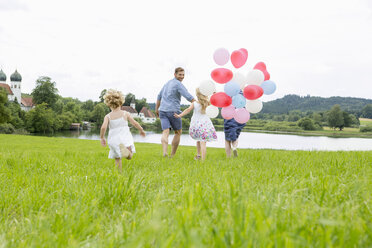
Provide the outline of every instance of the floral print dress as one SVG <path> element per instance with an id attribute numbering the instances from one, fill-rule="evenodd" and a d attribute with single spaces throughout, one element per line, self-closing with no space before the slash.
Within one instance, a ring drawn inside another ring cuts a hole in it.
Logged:
<path id="1" fill-rule="evenodd" d="M 201 113 L 202 108 L 200 104 L 198 102 L 194 102 L 194 106 L 193 117 L 192 115 L 189 131 L 190 136 L 195 140 L 200 141 L 216 141 L 217 137 L 215 129 L 209 117 L 205 114 Z"/>

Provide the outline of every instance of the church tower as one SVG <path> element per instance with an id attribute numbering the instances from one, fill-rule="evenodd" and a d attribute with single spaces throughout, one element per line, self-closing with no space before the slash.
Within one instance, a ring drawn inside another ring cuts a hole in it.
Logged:
<path id="1" fill-rule="evenodd" d="M 6 79 L 7 79 L 6 75 L 1 68 L 0 73 L 0 83 L 4 83 L 5 84 L 6 83 Z"/>
<path id="2" fill-rule="evenodd" d="M 135 110 L 136 110 L 135 107 L 135 101 L 134 96 L 131 101 L 130 106 Z"/>
<path id="3" fill-rule="evenodd" d="M 15 98 L 16 98 L 18 103 L 20 104 L 22 99 L 21 98 L 21 84 L 22 78 L 20 74 L 16 70 L 10 77 L 11 85 L 11 89 L 13 93 Z"/>

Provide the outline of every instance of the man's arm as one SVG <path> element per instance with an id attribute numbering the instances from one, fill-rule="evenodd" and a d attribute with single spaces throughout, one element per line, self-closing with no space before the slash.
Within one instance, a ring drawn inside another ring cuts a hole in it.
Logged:
<path id="1" fill-rule="evenodd" d="M 157 117 L 159 117 L 159 109 L 158 111 L 160 104 L 161 101 L 159 100 L 156 101 L 155 112 Z"/>
<path id="2" fill-rule="evenodd" d="M 188 92 L 185 86 L 181 83 L 178 86 L 178 92 L 190 102 L 194 102 L 195 100 L 193 96 Z"/>
<path id="3" fill-rule="evenodd" d="M 159 93 L 157 97 L 156 105 L 155 108 L 155 112 L 157 116 L 158 118 L 159 116 L 159 110 L 158 110 L 160 106 L 162 96 L 164 88 L 164 85 L 163 87 Z"/>

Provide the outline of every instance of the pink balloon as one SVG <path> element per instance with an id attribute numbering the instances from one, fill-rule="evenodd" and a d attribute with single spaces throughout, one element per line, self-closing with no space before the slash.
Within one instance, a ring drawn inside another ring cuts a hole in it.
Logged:
<path id="1" fill-rule="evenodd" d="M 258 62 L 254 67 L 253 69 L 257 69 L 263 71 L 261 70 L 266 70 L 266 66 L 264 62 Z"/>
<path id="2" fill-rule="evenodd" d="M 211 73 L 211 76 L 214 81 L 221 84 L 224 84 L 228 82 L 232 79 L 233 75 L 232 71 L 228 69 L 224 68 L 216 68 L 218 69 L 214 69 Z"/>
<path id="3" fill-rule="evenodd" d="M 250 113 L 244 108 L 240 108 L 235 110 L 234 118 L 237 122 L 242 124 L 247 122 L 250 118 Z"/>
<path id="4" fill-rule="evenodd" d="M 268 71 L 267 70 L 266 66 L 264 62 L 261 62 L 257 63 L 254 67 L 254 69 L 257 69 L 263 72 L 264 74 L 265 79 L 264 77 L 264 79 L 265 81 L 270 79 L 270 75 Z"/>
<path id="5" fill-rule="evenodd" d="M 248 52 L 245 48 L 241 48 L 241 49 L 238 50 L 242 52 L 243 52 L 248 59 Z"/>
<path id="6" fill-rule="evenodd" d="M 235 112 L 235 107 L 232 105 L 231 105 L 227 107 L 223 107 L 221 110 L 221 114 L 223 118 L 229 120 L 227 119 L 231 119 L 234 118 Z"/>
<path id="7" fill-rule="evenodd" d="M 248 57 L 246 52 L 239 50 L 235 50 L 237 51 L 233 51 L 233 53 L 231 55 L 231 61 L 233 65 L 235 68 L 239 68 L 243 66 L 246 62 Z"/>
<path id="8" fill-rule="evenodd" d="M 229 60 L 230 56 L 230 55 L 227 49 L 223 48 L 220 48 L 215 51 L 213 56 L 215 63 L 221 66 L 225 65 Z"/>
<path id="9" fill-rule="evenodd" d="M 249 100 L 255 100 L 262 96 L 264 92 L 262 88 L 263 87 L 261 87 L 257 85 L 248 85 L 244 88 L 243 93 L 244 97 Z"/>
<path id="10" fill-rule="evenodd" d="M 225 93 L 223 92 L 220 92 L 213 94 L 210 99 L 211 104 L 217 107 L 226 107 L 232 104 L 232 98 Z"/>

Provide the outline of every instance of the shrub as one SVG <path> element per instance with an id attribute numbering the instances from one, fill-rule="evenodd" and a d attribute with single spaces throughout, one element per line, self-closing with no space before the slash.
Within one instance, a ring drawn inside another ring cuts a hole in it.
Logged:
<path id="1" fill-rule="evenodd" d="M 364 127 L 360 127 L 360 132 L 372 132 L 372 126 L 362 126 Z"/>
<path id="2" fill-rule="evenodd" d="M 304 130 L 316 130 L 315 124 L 314 124 L 313 120 L 307 117 L 303 117 L 305 118 L 300 119 L 297 124 L 298 124 L 298 126 L 302 128 Z"/>
<path id="3" fill-rule="evenodd" d="M 290 123 L 286 122 L 269 122 L 264 126 L 264 130 L 273 131 L 296 131 L 301 131 L 301 128 L 299 127 L 295 124 L 294 126 L 290 126 Z"/>
<path id="4" fill-rule="evenodd" d="M 11 134 L 15 132 L 15 129 L 12 124 L 8 123 L 3 123 L 1 124 L 0 125 L 0 133 L 7 134 Z"/>

